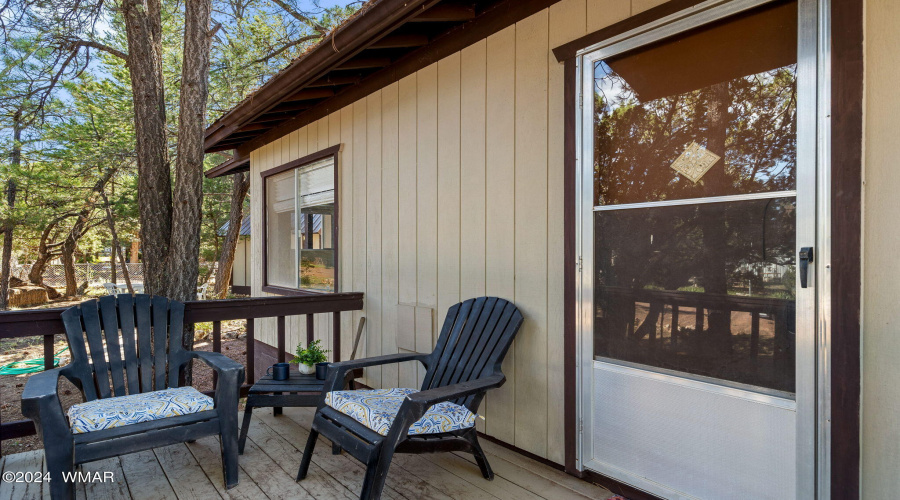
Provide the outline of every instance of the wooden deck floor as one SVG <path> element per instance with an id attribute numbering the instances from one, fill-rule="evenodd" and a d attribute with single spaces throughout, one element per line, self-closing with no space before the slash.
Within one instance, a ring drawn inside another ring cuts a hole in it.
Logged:
<path id="1" fill-rule="evenodd" d="M 323 441 L 318 445 L 307 479 L 298 483 L 295 479 L 312 416 L 312 408 L 285 408 L 284 416 L 274 417 L 269 409 L 255 412 L 244 455 L 240 459 L 241 476 L 239 486 L 228 491 L 224 489 L 217 438 L 205 438 L 194 443 L 169 446 L 83 465 L 83 472 L 113 472 L 114 481 L 79 484 L 78 497 L 90 499 L 249 499 L 358 499 L 364 471 L 361 464 L 345 454 L 337 456 L 331 454 L 330 443 Z M 490 442 L 482 442 L 496 476 L 492 482 L 483 479 L 471 455 L 451 453 L 424 455 L 396 455 L 392 464 L 383 497 L 396 500 L 447 499 L 606 499 L 613 495 L 607 490 L 577 479 Z M 0 461 L 2 471 L 35 471 L 44 468 L 42 450 L 3 457 Z M 0 482 L 0 500 L 14 499 L 49 498 L 49 491 L 36 484 Z"/>

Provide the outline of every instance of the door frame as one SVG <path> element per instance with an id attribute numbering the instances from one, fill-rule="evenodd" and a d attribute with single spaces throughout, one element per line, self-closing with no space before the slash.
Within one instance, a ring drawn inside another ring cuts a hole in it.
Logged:
<path id="1" fill-rule="evenodd" d="M 819 201 L 816 275 L 820 277 L 820 297 L 818 301 L 819 343 L 831 349 L 820 350 L 817 361 L 817 497 L 859 498 L 860 305 L 861 295 L 860 277 L 863 83 L 863 0 L 849 0 L 832 5 L 830 0 L 813 0 L 818 27 L 818 101 L 817 153 L 820 171 L 817 187 Z M 636 498 L 646 498 L 647 494 L 581 467 L 579 433 L 579 365 L 577 315 L 577 279 L 580 265 L 577 244 L 577 195 L 576 190 L 579 129 L 577 55 L 585 48 L 651 24 L 684 10 L 696 10 L 703 0 L 672 0 L 666 3 L 553 49 L 557 59 L 564 64 L 565 128 L 565 322 L 564 337 L 566 390 L 565 395 L 565 467 L 570 474 L 594 480 Z"/>

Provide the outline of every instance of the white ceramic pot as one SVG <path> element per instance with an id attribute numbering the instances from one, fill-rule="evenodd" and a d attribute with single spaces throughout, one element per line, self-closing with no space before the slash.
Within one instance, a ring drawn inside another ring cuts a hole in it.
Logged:
<path id="1" fill-rule="evenodd" d="M 308 365 L 303 363 L 299 363 L 298 365 L 298 369 L 301 374 L 308 375 L 315 373 L 315 365 Z"/>

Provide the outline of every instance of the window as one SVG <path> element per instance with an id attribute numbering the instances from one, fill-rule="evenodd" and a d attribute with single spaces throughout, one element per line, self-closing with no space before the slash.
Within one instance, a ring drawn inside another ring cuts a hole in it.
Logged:
<path id="1" fill-rule="evenodd" d="M 263 224 L 265 231 L 263 246 L 263 291 L 283 294 L 298 291 L 334 292 L 337 288 L 336 278 L 337 248 L 337 156 L 340 146 L 336 146 L 275 168 L 262 172 L 264 208 Z"/>

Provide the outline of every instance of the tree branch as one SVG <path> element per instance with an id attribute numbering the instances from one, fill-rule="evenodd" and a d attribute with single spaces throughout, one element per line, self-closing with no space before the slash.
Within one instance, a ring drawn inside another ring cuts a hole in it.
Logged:
<path id="1" fill-rule="evenodd" d="M 95 41 L 83 40 L 75 40 L 71 42 L 73 48 L 80 47 L 94 48 L 106 52 L 122 59 L 127 62 L 128 60 L 128 54 L 122 51 L 101 43 Z"/>

